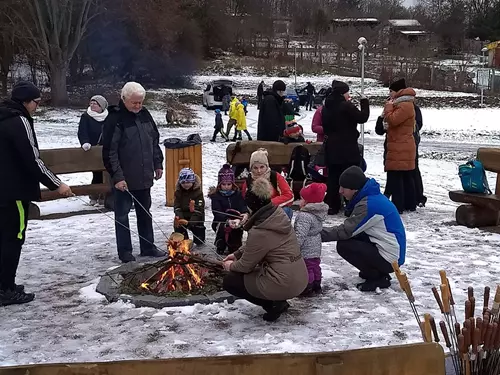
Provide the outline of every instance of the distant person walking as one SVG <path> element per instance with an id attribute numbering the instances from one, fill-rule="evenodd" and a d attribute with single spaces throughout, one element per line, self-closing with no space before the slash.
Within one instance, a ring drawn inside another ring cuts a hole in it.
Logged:
<path id="1" fill-rule="evenodd" d="M 260 110 L 262 101 L 263 100 L 264 90 L 264 81 L 261 81 L 259 85 L 258 86 L 257 91 L 258 109 L 259 110 Z"/>
<path id="2" fill-rule="evenodd" d="M 279 142 L 280 139 L 285 129 L 285 117 L 283 111 L 283 104 L 286 88 L 286 84 L 280 80 L 274 81 L 274 83 L 271 91 L 264 92 L 264 97 L 261 105 L 261 109 L 259 113 L 257 139 L 263 141 L 270 141 Z"/>
<path id="3" fill-rule="evenodd" d="M 39 89 L 30 82 L 18 82 L 13 88 L 10 99 L 6 100 L 0 104 L 0 174 L 4 182 L 0 185 L 0 306 L 4 306 L 31 302 L 35 297 L 34 293 L 26 293 L 24 286 L 15 284 L 22 247 L 25 242 L 30 202 L 40 200 L 41 196 L 40 183 L 52 190 L 56 190 L 62 197 L 69 197 L 73 195 L 70 187 L 63 183 L 46 166 L 40 157 L 39 149 L 34 127 L 33 116 L 41 102 L 41 94 Z"/>
<path id="4" fill-rule="evenodd" d="M 104 122 L 108 115 L 108 102 L 102 95 L 96 95 L 91 98 L 89 106 L 85 113 L 83 113 L 80 119 L 78 130 L 78 136 L 81 146 L 84 151 L 89 151 L 91 147 L 101 144 L 102 132 Z M 103 173 L 100 171 L 92 171 L 93 175 L 92 184 L 103 184 Z M 89 204 L 93 206 L 97 204 L 104 204 L 104 198 L 97 195 L 91 195 Z"/>
<path id="5" fill-rule="evenodd" d="M 306 109 L 307 110 L 311 111 L 314 103 L 314 95 L 316 94 L 316 90 L 314 86 L 313 86 L 311 82 L 307 82 L 306 90 L 307 94 Z"/>

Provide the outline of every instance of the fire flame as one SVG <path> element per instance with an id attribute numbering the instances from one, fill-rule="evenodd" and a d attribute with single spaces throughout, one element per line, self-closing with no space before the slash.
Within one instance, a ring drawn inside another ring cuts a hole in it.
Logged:
<path id="1" fill-rule="evenodd" d="M 195 287 L 201 287 L 203 283 L 199 268 L 193 264 L 176 264 L 171 260 L 182 261 L 189 261 L 188 256 L 191 255 L 190 249 L 191 241 L 187 240 L 177 241 L 171 240 L 168 247 L 169 257 L 169 261 L 151 277 L 139 285 L 143 289 L 152 292 L 159 293 L 180 290 L 178 291 L 189 292 Z"/>

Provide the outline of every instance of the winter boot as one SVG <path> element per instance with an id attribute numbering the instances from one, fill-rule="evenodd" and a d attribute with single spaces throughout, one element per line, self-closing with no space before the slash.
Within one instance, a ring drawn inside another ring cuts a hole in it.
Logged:
<path id="1" fill-rule="evenodd" d="M 140 255 L 144 257 L 165 257 L 166 255 L 166 253 L 157 249 L 155 246 L 154 248 L 147 251 L 141 251 Z"/>
<path id="2" fill-rule="evenodd" d="M 35 297 L 35 293 L 25 293 L 24 291 L 20 292 L 16 290 L 12 290 L 2 291 L 0 289 L 0 306 L 5 306 L 19 304 L 24 304 L 33 301 Z"/>
<path id="3" fill-rule="evenodd" d="M 290 306 L 288 302 L 286 301 L 276 301 L 271 308 L 267 310 L 267 311 L 263 316 L 263 320 L 270 322 L 272 322 L 276 321 L 280 317 L 282 313 L 286 312 L 289 308 Z"/>
<path id="4" fill-rule="evenodd" d="M 312 288 L 313 292 L 318 294 L 322 293 L 321 280 L 315 280 L 313 283 Z"/>
<path id="5" fill-rule="evenodd" d="M 216 249 L 217 254 L 222 255 L 224 255 L 226 247 L 223 239 L 216 239 L 215 243 Z"/>
<path id="6" fill-rule="evenodd" d="M 125 252 L 119 254 L 119 258 L 122 262 L 123 263 L 127 263 L 136 261 L 136 259 L 132 254 L 131 252 Z"/>
<path id="7" fill-rule="evenodd" d="M 371 292 L 376 291 L 377 288 L 384 289 L 385 289 L 389 288 L 391 284 L 390 280 L 386 277 L 382 277 L 382 278 L 374 280 L 367 280 L 364 282 L 357 285 L 357 287 L 360 291 L 365 292 Z"/>
<path id="8" fill-rule="evenodd" d="M 300 297 L 310 297 L 314 295 L 313 286 L 312 282 L 311 284 L 308 284 L 304 291 L 300 294 Z"/>
<path id="9" fill-rule="evenodd" d="M 212 142 L 216 142 L 216 139 L 213 138 L 209 141 Z"/>

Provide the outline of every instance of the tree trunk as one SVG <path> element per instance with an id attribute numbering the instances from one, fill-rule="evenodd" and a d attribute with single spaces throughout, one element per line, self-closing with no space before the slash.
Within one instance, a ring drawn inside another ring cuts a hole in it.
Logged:
<path id="1" fill-rule="evenodd" d="M 50 81 L 51 91 L 51 102 L 53 106 L 58 107 L 67 106 L 69 101 L 67 89 L 67 72 L 68 68 L 62 64 L 51 69 L 51 77 Z"/>
<path id="2" fill-rule="evenodd" d="M 0 78 L 1 86 L 0 96 L 5 97 L 7 97 L 7 87 L 8 77 L 8 73 L 4 73 L 4 72 L 0 70 Z"/>

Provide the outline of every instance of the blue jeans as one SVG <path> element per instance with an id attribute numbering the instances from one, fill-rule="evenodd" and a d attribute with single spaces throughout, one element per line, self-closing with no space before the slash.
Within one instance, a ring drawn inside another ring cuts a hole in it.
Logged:
<path id="1" fill-rule="evenodd" d="M 292 219 L 293 215 L 293 209 L 292 211 L 291 207 L 282 207 L 285 213 L 286 213 L 290 220 Z"/>
<path id="2" fill-rule="evenodd" d="M 129 221 L 129 213 L 132 207 L 132 203 L 134 203 L 137 220 L 137 229 L 140 236 L 140 248 L 141 254 L 145 255 L 154 249 L 154 236 L 152 222 L 149 210 L 151 206 L 151 200 L 150 189 L 138 190 L 127 192 L 122 192 L 113 188 L 114 200 L 115 224 L 115 229 L 117 248 L 119 256 L 124 253 L 132 253 L 132 246 Z M 141 207 L 136 201 L 135 203 L 130 195 L 131 193 L 144 208 Z"/>

